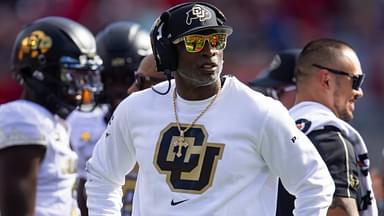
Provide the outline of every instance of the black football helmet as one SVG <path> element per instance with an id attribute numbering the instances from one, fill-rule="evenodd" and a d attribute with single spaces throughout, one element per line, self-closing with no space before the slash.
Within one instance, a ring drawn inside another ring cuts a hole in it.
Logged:
<path id="1" fill-rule="evenodd" d="M 123 99 L 128 95 L 127 90 L 135 82 L 135 73 L 142 59 L 148 54 L 152 53 L 149 35 L 150 34 L 137 23 L 126 21 L 118 21 L 108 25 L 108 26 L 96 35 L 97 51 L 98 55 L 103 59 L 103 68 L 101 72 L 101 76 L 104 87 L 103 93 L 100 98 L 100 102 L 111 104 L 113 108 Z"/>
<path id="2" fill-rule="evenodd" d="M 37 101 L 47 107 L 51 112 L 55 113 L 64 118 L 78 105 L 81 109 L 85 103 L 88 106 L 93 103 L 93 94 L 102 91 L 99 72 L 103 61 L 96 54 L 96 46 L 95 39 L 91 32 L 85 27 L 78 23 L 69 19 L 61 17 L 46 17 L 37 20 L 23 28 L 21 32 L 18 34 L 13 47 L 12 56 L 12 69 L 17 80 L 24 85 Z"/>

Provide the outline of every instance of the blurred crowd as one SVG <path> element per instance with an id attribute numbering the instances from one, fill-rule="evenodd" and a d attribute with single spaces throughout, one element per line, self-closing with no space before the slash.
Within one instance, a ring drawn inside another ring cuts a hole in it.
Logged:
<path id="1" fill-rule="evenodd" d="M 225 55 L 226 69 L 224 73 L 236 75 L 241 81 L 249 81 L 258 76 L 262 69 L 266 67 L 274 53 L 278 50 L 295 47 L 301 47 L 310 40 L 322 37 L 330 37 L 343 40 L 349 43 L 354 47 L 361 59 L 363 69 L 367 76 L 363 87 L 365 96 L 357 105 L 356 115 L 352 123 L 361 133 L 367 142 L 373 167 L 383 174 L 383 136 L 381 131 L 384 115 L 382 111 L 384 107 L 384 61 L 382 60 L 384 52 L 384 21 L 383 17 L 384 1 L 376 0 L 372 1 L 346 0 L 333 1 L 329 0 L 315 0 L 311 1 L 299 0 L 221 0 L 213 3 L 223 10 L 228 18 L 228 25 L 234 26 L 234 32 L 230 38 Z M 3 0 L 0 4 L 0 104 L 18 98 L 22 89 L 11 79 L 10 56 L 12 45 L 16 35 L 23 25 L 37 18 L 52 15 L 68 17 L 85 25 L 93 32 L 97 32 L 110 23 L 117 20 L 131 20 L 139 23 L 149 30 L 154 20 L 162 11 L 171 6 L 183 2 L 182 0 L 159 0 L 155 1 L 145 0 L 136 1 L 131 0 Z"/>

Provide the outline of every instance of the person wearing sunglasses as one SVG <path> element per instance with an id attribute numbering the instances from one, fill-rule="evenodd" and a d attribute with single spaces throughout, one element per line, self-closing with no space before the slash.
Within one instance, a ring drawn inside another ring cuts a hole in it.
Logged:
<path id="1" fill-rule="evenodd" d="M 177 5 L 164 12 L 155 22 L 151 32 L 152 47 L 157 69 L 166 75 L 168 82 L 162 82 L 150 88 L 133 93 L 117 107 L 105 132 L 96 145 L 92 156 L 87 164 L 87 175 L 86 190 L 90 215 L 117 215 L 121 206 L 121 186 L 124 181 L 124 176 L 138 163 L 139 169 L 133 204 L 133 215 L 181 215 L 185 216 L 230 215 L 274 215 L 276 207 L 277 183 L 278 175 L 288 183 L 288 189 L 297 196 L 296 215 L 325 215 L 334 191 L 334 185 L 325 164 L 313 145 L 305 135 L 299 131 L 283 105 L 277 101 L 256 92 L 233 76 L 222 76 L 224 52 L 228 38 L 234 29 L 225 25 L 226 18 L 220 10 L 211 4 L 200 2 L 190 2 Z"/>
<path id="2" fill-rule="evenodd" d="M 135 72 L 135 81 L 128 89 L 128 94 L 132 94 L 134 92 L 146 89 L 151 87 L 154 85 L 166 80 L 167 79 L 164 75 L 164 74 L 157 71 L 156 66 L 156 62 L 154 57 L 153 54 L 148 54 L 150 55 L 145 56 L 141 62 L 138 68 Z"/>
<path id="3" fill-rule="evenodd" d="M 367 148 L 359 133 L 347 122 L 352 120 L 357 100 L 363 96 L 362 84 L 365 75 L 362 71 L 358 56 L 350 45 L 342 41 L 331 39 L 319 39 L 310 42 L 304 47 L 297 62 L 295 74 L 297 89 L 295 105 L 289 110 L 297 125 L 310 139 L 316 147 L 326 164 L 334 180 L 336 188 L 333 198 L 333 202 L 328 212 L 329 215 L 377 215 L 377 208 L 372 189 L 372 184 L 369 172 L 369 161 Z"/>

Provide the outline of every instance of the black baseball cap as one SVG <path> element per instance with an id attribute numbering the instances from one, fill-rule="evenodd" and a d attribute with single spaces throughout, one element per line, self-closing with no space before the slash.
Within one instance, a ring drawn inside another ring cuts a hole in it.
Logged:
<path id="1" fill-rule="evenodd" d="M 278 86 L 283 85 L 295 85 L 294 76 L 295 65 L 301 51 L 301 49 L 286 49 L 288 50 L 283 50 L 277 53 L 274 57 L 268 69 L 264 70 L 261 77 L 249 82 L 249 85 L 253 87 L 260 87 L 269 88 Z"/>
<path id="2" fill-rule="evenodd" d="M 187 35 L 197 33 L 208 32 L 206 33 L 215 32 L 221 32 L 230 35 L 233 31 L 232 27 L 223 25 L 226 19 L 223 13 L 213 5 L 203 2 L 196 2 L 192 3 L 187 3 L 176 6 L 168 10 L 167 32 L 169 32 L 168 38 L 173 41 Z"/>

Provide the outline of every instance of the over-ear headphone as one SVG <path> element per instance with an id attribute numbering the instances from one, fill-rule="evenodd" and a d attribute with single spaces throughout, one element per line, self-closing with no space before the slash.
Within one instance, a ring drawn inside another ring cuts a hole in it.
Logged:
<path id="1" fill-rule="evenodd" d="M 219 9 L 212 5 L 208 3 L 202 2 L 190 2 L 177 5 L 169 9 L 163 13 L 161 15 L 159 18 L 157 18 L 153 26 L 150 34 L 153 53 L 156 61 L 157 71 L 164 72 L 167 78 L 171 79 L 171 73 L 177 69 L 178 63 L 178 55 L 176 47 L 172 42 L 170 38 L 172 33 L 169 30 L 169 21 L 170 17 L 181 9 L 187 7 L 192 7 L 197 4 L 205 6 L 209 8 L 214 11 L 216 19 L 217 26 L 222 26 L 226 20 L 225 16 Z"/>

